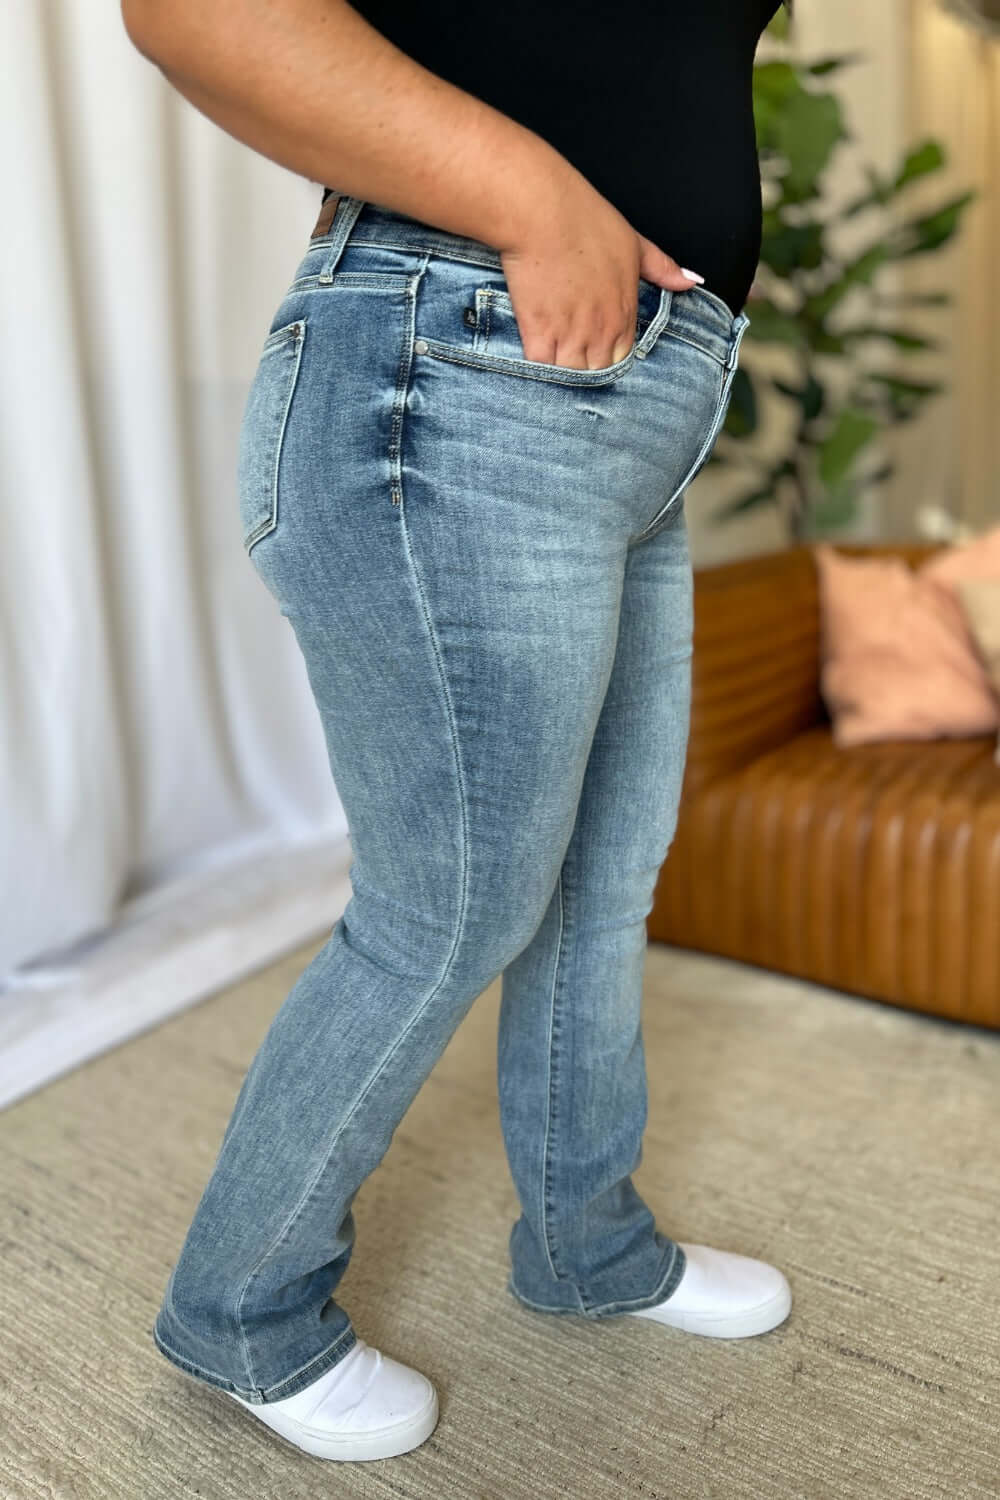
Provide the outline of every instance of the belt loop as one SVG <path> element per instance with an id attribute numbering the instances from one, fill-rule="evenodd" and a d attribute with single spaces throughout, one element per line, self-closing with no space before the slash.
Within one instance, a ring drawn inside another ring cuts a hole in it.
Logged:
<path id="1" fill-rule="evenodd" d="M 661 294 L 657 310 L 636 346 L 636 354 L 643 359 L 652 347 L 669 318 L 672 303 L 673 293 L 671 289 L 661 287 Z"/>
<path id="2" fill-rule="evenodd" d="M 737 364 L 739 351 L 743 336 L 750 324 L 750 319 L 742 310 L 734 323 L 731 333 L 730 346 L 726 362 L 726 368 L 731 369 Z"/>
<path id="3" fill-rule="evenodd" d="M 326 284 L 332 281 L 335 270 L 353 227 L 364 205 L 365 200 L 344 195 L 338 197 L 331 225 L 332 240 L 328 256 L 319 272 L 318 279 L 319 284 Z"/>

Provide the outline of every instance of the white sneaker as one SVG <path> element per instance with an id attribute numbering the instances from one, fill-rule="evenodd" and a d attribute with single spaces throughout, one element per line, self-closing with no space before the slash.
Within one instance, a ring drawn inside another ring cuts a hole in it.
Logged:
<path id="1" fill-rule="evenodd" d="M 697 1244 L 681 1244 L 687 1259 L 685 1271 L 677 1287 L 665 1300 L 647 1308 L 629 1310 L 631 1315 L 651 1319 L 692 1333 L 721 1338 L 742 1338 L 766 1332 L 783 1322 L 791 1309 L 791 1290 L 783 1272 L 763 1261 Z"/>
<path id="2" fill-rule="evenodd" d="M 433 1384 L 419 1372 L 385 1355 L 358 1338 L 350 1352 L 307 1387 L 289 1397 L 265 1403 L 252 1403 L 232 1392 L 225 1392 L 287 1441 L 316 1457 L 338 1460 L 374 1460 L 399 1455 L 420 1445 L 432 1434 L 438 1419 L 438 1398 Z"/>

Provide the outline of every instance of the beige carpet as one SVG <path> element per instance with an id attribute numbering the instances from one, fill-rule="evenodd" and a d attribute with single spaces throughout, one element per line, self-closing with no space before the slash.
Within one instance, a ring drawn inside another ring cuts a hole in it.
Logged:
<path id="1" fill-rule="evenodd" d="M 272 1015 L 318 943 L 72 1073 L 0 1114 L 4 1236 L 0 1296 L 0 1494 L 4 1500 L 305 1500 L 318 1495 L 453 1500 L 626 1497 L 648 1500 L 914 1500 L 1000 1496 L 1000 1035 L 921 1017 L 723 961 L 653 945 L 648 954 L 645 1028 L 650 1084 L 649 1125 L 637 1181 L 665 1233 L 773 1260 L 787 1272 L 797 1300 L 784 1327 L 749 1341 L 710 1341 L 627 1316 L 601 1324 L 533 1313 L 505 1291 L 507 1233 L 518 1211 L 499 1133 L 494 1067 L 499 981 L 480 998 L 397 1132 L 386 1158 L 355 1199 L 356 1254 L 337 1292 L 363 1338 L 425 1371 L 438 1386 L 442 1417 L 433 1438 L 411 1454 L 377 1463 L 341 1465 L 300 1455 L 221 1394 L 186 1376 L 158 1354 L 149 1332 L 168 1274 L 214 1159 L 242 1077 Z"/>

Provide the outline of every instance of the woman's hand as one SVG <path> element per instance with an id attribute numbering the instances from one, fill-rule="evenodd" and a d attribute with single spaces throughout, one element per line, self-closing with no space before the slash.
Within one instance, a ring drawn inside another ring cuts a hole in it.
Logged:
<path id="1" fill-rule="evenodd" d="M 686 291 L 703 278 L 682 269 L 670 256 L 632 228 L 625 218 L 580 175 L 575 174 L 562 185 L 560 200 L 546 205 L 547 211 L 519 231 L 518 242 L 501 249 L 501 260 L 526 359 L 577 369 L 606 367 L 625 357 L 635 342 L 639 278 L 676 291 Z"/>

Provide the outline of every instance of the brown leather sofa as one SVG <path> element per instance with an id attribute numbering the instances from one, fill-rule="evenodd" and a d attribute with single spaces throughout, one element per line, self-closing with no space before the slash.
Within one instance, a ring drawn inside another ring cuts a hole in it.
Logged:
<path id="1" fill-rule="evenodd" d="M 662 867 L 647 928 L 650 939 L 724 956 L 924 1012 L 1000 1029 L 1000 768 L 993 759 L 997 735 L 951 740 L 883 742 L 838 750 L 819 689 L 820 626 L 816 564 L 808 546 L 696 570 L 692 717 L 685 781 L 675 839 Z M 914 564 L 935 550 L 930 544 L 844 545 L 853 555 L 901 555 Z"/>

